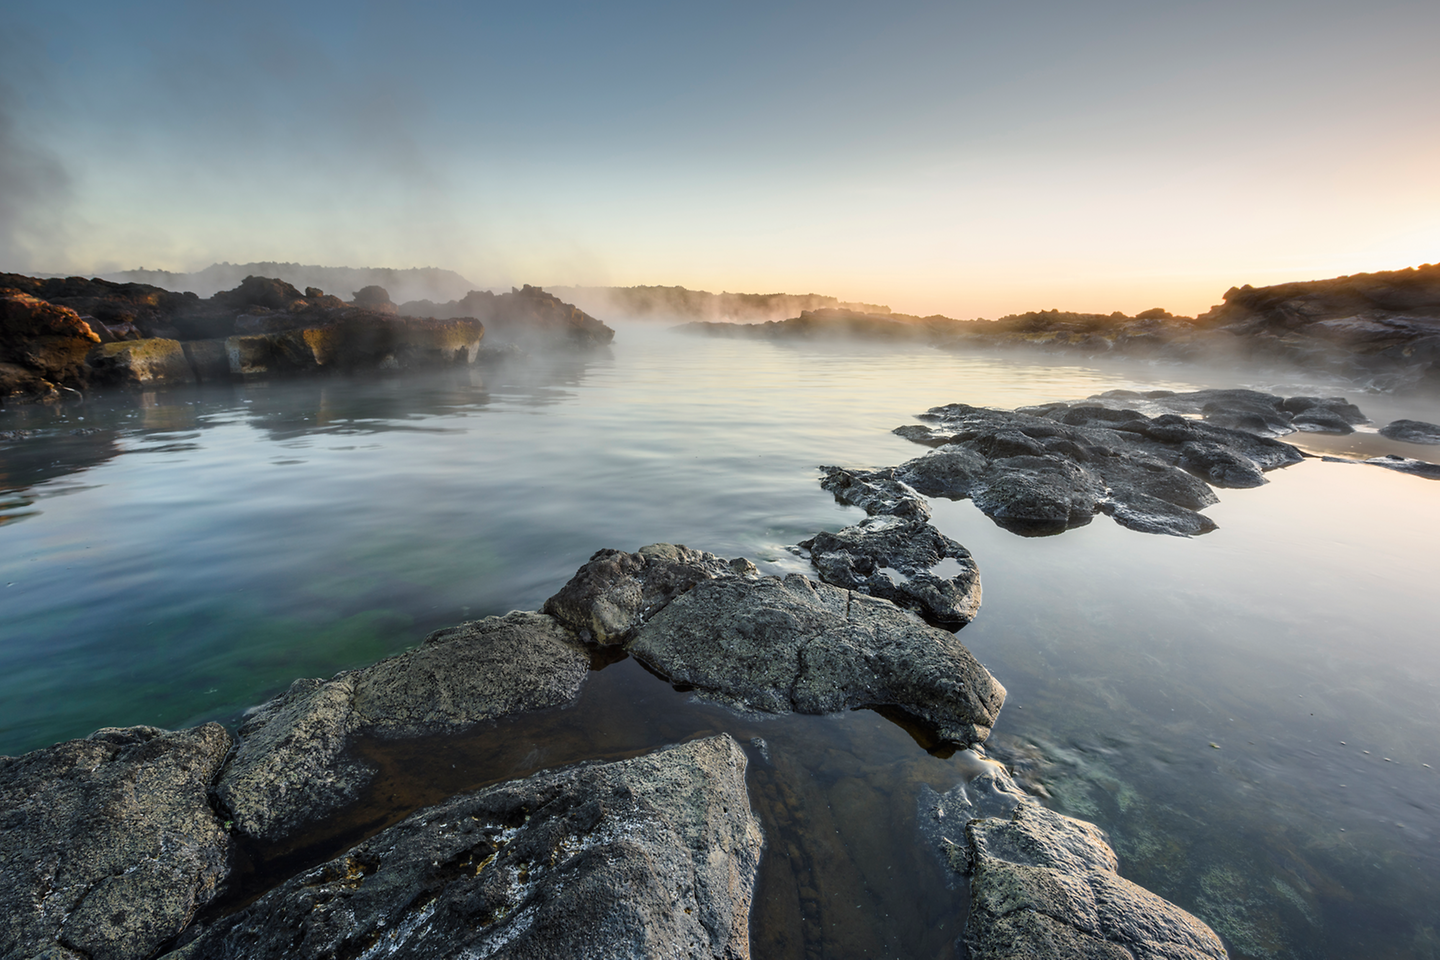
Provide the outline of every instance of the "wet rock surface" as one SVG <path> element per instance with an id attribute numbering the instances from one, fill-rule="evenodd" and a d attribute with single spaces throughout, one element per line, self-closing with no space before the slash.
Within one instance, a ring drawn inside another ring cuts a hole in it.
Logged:
<path id="1" fill-rule="evenodd" d="M 746 756 L 731 737 L 722 734 L 617 763 L 586 763 L 487 788 L 431 807 L 278 887 L 238 913 L 219 921 L 169 956 L 179 959 L 346 956 L 434 957 L 439 956 L 717 958 L 740 960 L 749 956 L 748 915 L 763 840 L 745 789 Z"/>
<path id="2" fill-rule="evenodd" d="M 638 627 L 676 597 L 703 580 L 728 574 L 753 575 L 756 569 L 745 560 L 728 561 L 713 554 L 668 544 L 653 544 L 632 553 L 611 549 L 599 550 L 560 591 L 545 601 L 543 611 L 572 627 L 583 640 L 605 646 L 620 644 L 631 638 Z"/>
<path id="3" fill-rule="evenodd" d="M 1345 427 L 1364 416 L 1343 398 L 1285 398 L 1246 390 L 1213 390 L 1188 393 L 1114 391 L 1077 402 L 1059 402 L 1009 411 L 955 404 L 934 408 L 919 417 L 924 423 L 900 426 L 894 433 L 933 449 L 929 454 L 897 466 L 867 472 L 827 466 L 822 484 L 844 502 L 875 504 L 899 503 L 906 488 L 920 495 L 971 500 L 1000 526 L 1023 535 L 1050 535 L 1088 523 L 1100 512 L 1139 532 L 1191 537 L 1215 529 L 1215 523 L 1198 511 L 1218 500 L 1211 487 L 1252 487 L 1265 483 L 1264 472 L 1301 461 L 1301 451 L 1269 435 L 1297 431 L 1296 417 L 1331 418 Z"/>
<path id="4" fill-rule="evenodd" d="M 254 709 L 239 728 L 236 748 L 213 791 L 240 834 L 265 843 L 278 843 L 295 836 L 306 822 L 325 816 L 354 800 L 375 771 L 345 750 L 354 736 L 364 733 L 397 737 L 460 730 L 487 719 L 569 702 L 577 693 L 589 671 L 590 655 L 573 633 L 545 614 L 516 612 L 437 631 L 415 649 L 359 670 L 343 672 L 330 680 L 297 680 L 283 695 Z"/>
<path id="5" fill-rule="evenodd" d="M 213 896 L 228 872 L 230 838 L 208 801 L 207 788 L 231 745 L 230 734 L 214 723 L 174 733 L 151 727 L 105 728 L 85 739 L 70 741 L 17 757 L 0 757 L 0 956 L 104 960 L 142 960 L 181 931 Z"/>
<path id="6" fill-rule="evenodd" d="M 692 686 L 706 696 L 752 712 L 821 714 L 865 706 L 895 707 L 935 727 L 942 738 L 970 744 L 985 740 L 1004 700 L 1004 690 L 951 633 L 929 625 L 887 601 L 794 574 L 782 578 L 757 576 L 747 561 L 733 561 L 671 545 L 652 545 L 633 555 L 602 550 L 545 607 L 575 630 L 623 640 L 623 649 L 675 683 Z"/>
<path id="7" fill-rule="evenodd" d="M 1394 421 L 1379 429 L 1379 433 L 1388 438 L 1411 443 L 1432 444 L 1440 444 L 1440 425 L 1414 420 L 1402 419 Z"/>
<path id="8" fill-rule="evenodd" d="M 942 794 L 922 785 L 917 814 L 924 835 L 955 878 L 968 878 L 971 904 L 963 939 L 973 960 L 1019 957 L 1099 958 L 1118 960 L 1222 960 L 1228 955 L 1216 934 L 1193 915 L 1117 875 L 1118 861 L 1103 832 L 1094 825 L 1057 814 L 1023 793 L 999 764 L 981 760 L 978 775 Z"/>
<path id="9" fill-rule="evenodd" d="M 915 611 L 931 623 L 955 629 L 969 623 L 977 613 L 982 599 L 978 565 L 965 547 L 940 533 L 925 520 L 879 515 L 833 533 L 823 532 L 798 544 L 810 553 L 811 562 L 824 582 L 891 601 L 901 607 Z"/>

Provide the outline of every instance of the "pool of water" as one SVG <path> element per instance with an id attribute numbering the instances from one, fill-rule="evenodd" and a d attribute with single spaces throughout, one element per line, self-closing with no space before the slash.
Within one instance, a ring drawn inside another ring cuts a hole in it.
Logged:
<path id="1" fill-rule="evenodd" d="M 110 725 L 227 722 L 300 676 L 326 676 L 409 647 L 431 630 L 470 618 L 540 605 L 597 549 L 669 541 L 754 560 L 767 572 L 805 568 L 787 545 L 860 518 L 818 488 L 817 465 L 884 466 L 925 452 L 888 432 L 929 407 L 953 401 L 1007 407 L 1110 390 L 1247 385 L 1282 393 L 1346 393 L 1342 386 L 1271 373 L 835 345 L 819 347 L 683 337 L 645 324 L 621 324 L 614 346 L 599 354 L 418 378 L 286 381 L 108 396 L 65 407 L 0 410 L 0 430 L 30 433 L 0 446 L 0 753 L 14 754 Z M 936 525 L 972 550 L 982 570 L 984 606 L 960 637 L 1011 692 L 991 744 L 1060 810 L 1100 823 L 1120 850 L 1122 873 L 1202 916 L 1240 957 L 1440 956 L 1440 648 L 1434 638 L 1440 484 L 1364 465 L 1305 460 L 1255 490 L 1220 491 L 1217 531 L 1192 541 L 1135 534 L 1104 518 L 1054 538 L 1013 537 L 964 502 L 933 501 Z M 682 695 L 625 661 L 594 674 L 586 689 L 595 742 L 537 725 L 522 756 L 476 764 L 456 785 L 519 772 L 593 751 L 611 756 L 719 728 L 768 741 L 771 763 L 752 763 L 752 791 L 771 838 L 757 915 L 756 956 L 944 956 L 957 930 L 955 894 L 913 894 L 939 885 L 905 839 L 919 781 L 943 789 L 963 775 L 875 713 L 754 723 Z M 1348 393 L 1378 424 L 1400 416 L 1440 422 L 1435 400 L 1364 395 Z M 1290 438 L 1321 452 L 1440 454 L 1366 433 L 1350 439 Z M 612 700 L 657 701 L 626 720 L 597 705 Z M 418 745 L 405 763 L 433 763 Z M 871 830 L 882 809 L 895 824 Z"/>

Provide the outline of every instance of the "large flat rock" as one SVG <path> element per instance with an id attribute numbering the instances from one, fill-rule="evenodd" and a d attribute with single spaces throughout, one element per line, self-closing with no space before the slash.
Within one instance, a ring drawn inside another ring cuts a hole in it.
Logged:
<path id="1" fill-rule="evenodd" d="M 515 612 L 435 632 L 417 648 L 362 669 L 344 672 L 329 680 L 297 680 L 283 695 L 253 710 L 239 729 L 237 751 L 227 764 L 214 792 L 240 833 L 272 844 L 296 834 L 306 822 L 325 816 L 354 800 L 375 772 L 346 751 L 354 736 L 364 733 L 398 737 L 457 731 L 488 719 L 569 702 L 576 696 L 589 670 L 590 656 L 574 633 L 546 614 Z"/>
<path id="2" fill-rule="evenodd" d="M 231 745 L 230 735 L 214 723 L 175 733 L 152 727 L 105 728 L 84 739 L 65 742 L 18 757 L 0 757 L 0 957 L 47 957 L 53 960 L 143 960 L 181 931 L 212 897 L 228 872 L 230 838 L 207 800 L 207 789 Z"/>
<path id="3" fill-rule="evenodd" d="M 689 960 L 699 957 L 741 960 L 749 956 L 748 919 L 763 837 L 746 795 L 744 751 L 726 734 L 614 763 L 584 763 L 483 789 L 423 810 L 328 862 L 294 877 L 243 910 L 216 923 L 169 956 L 179 960 L 372 957 L 630 958 Z"/>

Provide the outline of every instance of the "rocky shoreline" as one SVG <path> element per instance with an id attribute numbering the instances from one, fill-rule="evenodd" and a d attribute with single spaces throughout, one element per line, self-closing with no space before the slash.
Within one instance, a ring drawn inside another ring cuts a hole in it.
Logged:
<path id="1" fill-rule="evenodd" d="M 233 900 L 238 864 L 260 851 L 304 850 L 311 831 L 355 807 L 378 771 L 356 747 L 361 739 L 443 738 L 489 720 L 573 704 L 597 659 L 627 654 L 673 684 L 746 716 L 825 715 L 870 706 L 922 729 L 931 741 L 978 752 L 998 718 L 1006 691 L 951 633 L 979 609 L 979 570 L 964 548 L 933 531 L 923 497 L 897 480 L 867 486 L 876 517 L 805 542 L 818 576 L 761 576 L 751 562 L 660 543 L 632 553 L 600 550 L 537 613 L 515 612 L 438 631 L 413 650 L 327 680 L 299 680 L 278 697 L 251 710 L 233 736 L 217 723 L 178 732 L 145 727 L 115 728 L 0 762 L 1 944 L 7 956 L 62 958 L 424 956 L 748 957 L 750 910 L 764 839 L 746 789 L 747 751 L 722 732 L 615 762 L 581 762 L 457 795 L 363 836 L 336 857 L 291 863 L 255 899 Z M 971 910 L 965 936 L 974 957 L 1001 956 L 1015 944 L 1140 957 L 1221 957 L 1224 949 L 1203 922 L 1115 876 L 1113 856 L 1097 829 L 1050 813 L 1018 792 L 995 765 L 969 763 L 944 803 L 952 813 L 936 855 L 970 888 Z M 1008 796 L 1008 807 L 958 802 L 967 791 Z M 1004 853 L 1008 830 L 1047 854 Z M 1040 896 L 1057 885 L 1092 890 L 1089 899 Z M 970 846 L 961 860 L 950 847 L 963 835 Z M 909 589 L 886 588 L 901 570 Z"/>
<path id="2" fill-rule="evenodd" d="M 304 679 L 247 713 L 234 735 L 215 722 L 184 731 L 115 727 L 0 762 L 0 946 L 5 956 L 63 958 L 427 956 L 749 957 L 751 911 L 767 839 L 746 781 L 749 764 L 771 762 L 770 746 L 715 730 L 632 757 L 565 764 L 428 802 L 395 823 L 363 813 L 381 771 L 366 744 L 418 742 L 431 752 L 494 721 L 574 706 L 597 665 L 627 656 L 670 684 L 744 717 L 833 716 L 868 707 L 903 725 L 922 743 L 958 752 L 946 791 L 916 784 L 917 837 L 970 900 L 961 936 L 970 956 L 1225 957 L 1224 945 L 1200 919 L 1118 876 L 1116 855 L 1098 827 L 1048 811 L 983 754 L 1006 691 L 954 634 L 979 613 L 980 567 L 966 549 L 931 526 L 927 496 L 970 498 L 1000 525 L 1021 534 L 1056 534 L 1104 513 L 1137 532 L 1190 536 L 1214 528 L 1199 511 L 1216 500 L 1213 488 L 1254 486 L 1305 455 L 1276 437 L 1305 432 L 1343 434 L 1369 421 L 1348 400 L 1213 389 L 1189 393 L 1120 391 L 1011 411 L 947 404 L 894 431 L 930 451 L 902 465 L 874 470 L 822 467 L 821 487 L 868 514 L 858 524 L 797 543 L 814 575 L 762 576 L 753 563 L 669 544 L 597 552 L 536 612 L 517 611 L 437 631 L 412 650 L 326 680 Z M 1440 426 L 1399 420 L 1380 432 L 1424 444 Z M 1377 464 L 1434 478 L 1440 467 L 1406 458 L 1374 458 Z M 344 818 L 360 825 L 317 846 L 314 839 Z"/>
<path id="3" fill-rule="evenodd" d="M 249 276 L 237 287 L 205 299 L 138 283 L 120 284 L 97 279 L 44 279 L 0 273 L 0 402 L 54 402 L 96 387 L 152 387 L 334 372 L 421 370 L 503 359 L 528 351 L 595 348 L 610 343 L 615 333 L 602 322 L 530 285 L 503 295 L 476 291 L 462 301 L 467 309 L 420 314 L 391 302 L 385 289 L 373 285 L 355 292 L 349 302 L 312 287 L 302 292 L 282 280 Z"/>
<path id="4" fill-rule="evenodd" d="M 1096 314 L 1041 310 L 989 320 L 959 320 L 938 315 L 922 317 L 887 311 L 838 307 L 805 310 L 788 319 L 756 323 L 694 321 L 678 328 L 697 335 L 795 341 L 841 338 L 922 343 L 949 350 L 1024 348 L 1091 357 L 1120 356 L 1175 362 L 1268 362 L 1335 374 L 1370 389 L 1387 390 L 1440 387 L 1440 263 L 1414 268 L 1255 288 L 1247 285 L 1226 291 L 1221 304 L 1195 317 L 1176 316 L 1159 307 L 1134 314 Z"/>

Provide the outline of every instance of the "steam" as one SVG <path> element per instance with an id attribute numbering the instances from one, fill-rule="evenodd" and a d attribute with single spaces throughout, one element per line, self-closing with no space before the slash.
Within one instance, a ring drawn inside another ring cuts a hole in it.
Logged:
<path id="1" fill-rule="evenodd" d="M 56 246 L 56 238 L 64 230 L 59 224 L 59 214 L 71 197 L 71 178 L 60 158 L 25 137 L 9 106 L 16 100 L 8 87 L 0 86 L 0 271 L 34 270 L 40 259 Z"/>

